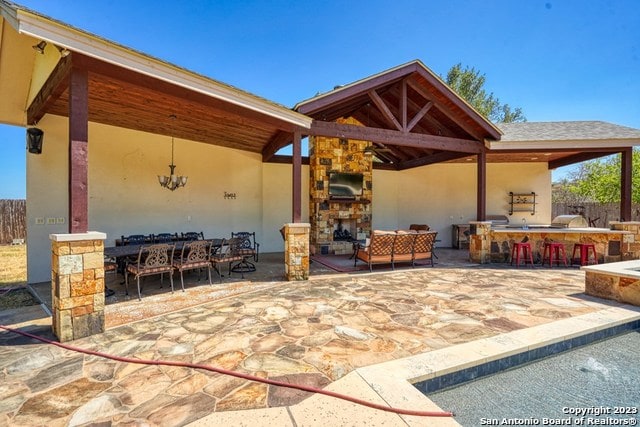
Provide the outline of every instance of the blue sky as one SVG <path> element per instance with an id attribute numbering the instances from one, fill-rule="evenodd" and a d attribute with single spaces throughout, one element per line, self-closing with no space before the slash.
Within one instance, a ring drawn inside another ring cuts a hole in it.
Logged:
<path id="1" fill-rule="evenodd" d="M 640 129 L 640 3 L 636 0 L 548 0 L 332 1 L 228 1 L 192 0 L 183 2 L 119 0 L 23 0 L 18 3 L 77 27 L 248 91 L 289 107 L 316 94 L 418 58 L 439 75 L 443 75 L 456 63 L 474 67 L 487 75 L 486 88 L 511 107 L 521 107 L 529 121 L 602 120 Z M 25 198 L 25 152 L 24 129 L 0 125 L 0 142 L 3 154 L 0 159 L 0 198 Z M 553 174 L 555 180 L 567 172 L 564 168 Z"/>

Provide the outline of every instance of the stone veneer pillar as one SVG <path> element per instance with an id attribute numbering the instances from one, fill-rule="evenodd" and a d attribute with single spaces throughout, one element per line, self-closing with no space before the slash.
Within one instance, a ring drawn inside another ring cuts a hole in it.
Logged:
<path id="1" fill-rule="evenodd" d="M 310 223 L 289 223 L 284 225 L 285 253 L 285 272 L 286 280 L 293 281 L 308 280 L 309 274 L 309 247 Z"/>
<path id="2" fill-rule="evenodd" d="M 611 221 L 609 224 L 611 230 L 627 231 L 631 234 L 622 234 L 622 246 L 620 249 L 621 260 L 625 261 L 626 260 L 640 259 L 640 222 L 631 221 L 627 222 Z"/>
<path id="3" fill-rule="evenodd" d="M 491 245 L 491 238 L 490 234 L 491 230 L 491 222 L 485 221 L 470 221 L 470 234 L 469 253 L 471 262 L 483 264 L 491 262 L 491 255 L 490 251 Z"/>
<path id="4" fill-rule="evenodd" d="M 51 234 L 50 239 L 52 243 L 52 283 L 53 331 L 61 343 L 104 332 L 104 306 L 105 302 L 104 291 L 104 242 L 107 234 L 98 232 L 88 232 L 73 234 Z"/>

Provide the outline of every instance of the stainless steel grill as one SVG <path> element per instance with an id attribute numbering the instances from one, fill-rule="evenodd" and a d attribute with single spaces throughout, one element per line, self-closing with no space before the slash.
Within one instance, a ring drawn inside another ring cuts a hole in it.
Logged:
<path id="1" fill-rule="evenodd" d="M 555 228 L 584 228 L 589 226 L 586 219 L 580 215 L 559 215 L 552 220 L 551 226 Z"/>
<path id="2" fill-rule="evenodd" d="M 509 224 L 509 220 L 507 216 L 503 215 L 487 215 L 486 217 L 486 221 L 492 222 L 492 226 L 501 225 L 507 225 Z"/>

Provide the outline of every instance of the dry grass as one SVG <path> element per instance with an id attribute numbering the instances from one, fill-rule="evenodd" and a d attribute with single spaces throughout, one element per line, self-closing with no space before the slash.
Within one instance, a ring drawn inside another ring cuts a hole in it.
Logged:
<path id="1" fill-rule="evenodd" d="M 26 260 L 26 245 L 0 245 L 0 288 L 10 286 L 25 285 L 27 277 Z"/>

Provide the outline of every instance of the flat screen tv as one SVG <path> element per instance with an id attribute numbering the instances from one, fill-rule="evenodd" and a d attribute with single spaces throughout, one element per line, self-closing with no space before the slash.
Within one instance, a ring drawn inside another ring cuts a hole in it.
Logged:
<path id="1" fill-rule="evenodd" d="M 363 174 L 359 173 L 330 172 L 329 179 L 329 196 L 333 199 L 354 199 L 358 196 L 362 195 L 363 189 Z"/>

